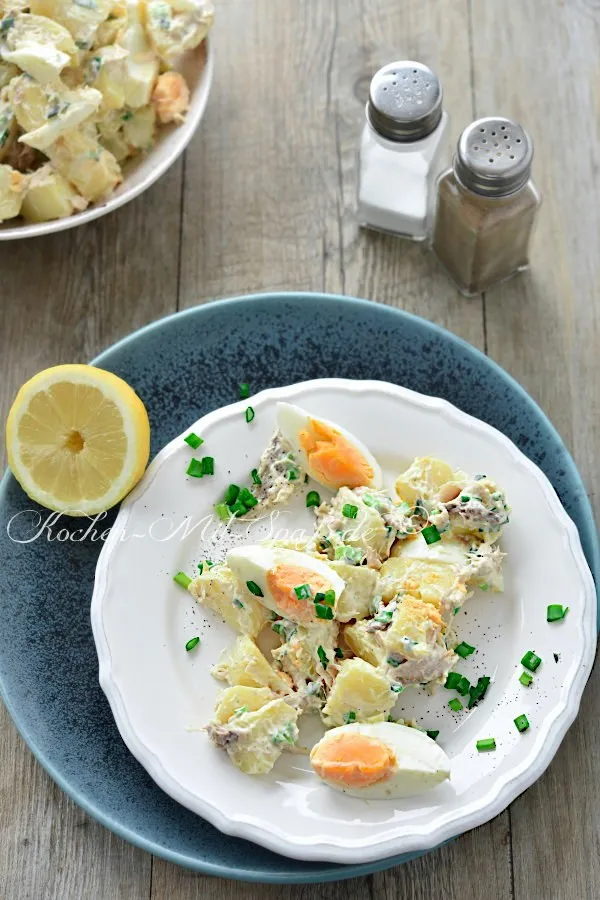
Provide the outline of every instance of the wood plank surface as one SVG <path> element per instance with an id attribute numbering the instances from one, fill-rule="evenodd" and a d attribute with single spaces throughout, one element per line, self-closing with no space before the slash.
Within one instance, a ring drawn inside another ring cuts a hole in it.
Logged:
<path id="1" fill-rule="evenodd" d="M 141 198 L 109 217 L 79 229 L 32 242 L 0 246 L 4 300 L 0 339 L 0 412 L 3 422 L 16 389 L 32 373 L 55 362 L 83 361 L 140 325 L 174 310 L 218 297 L 262 290 L 299 289 L 344 292 L 410 310 L 438 322 L 488 352 L 521 381 L 553 419 L 572 451 L 590 490 L 600 446 L 600 215 L 595 197 L 600 139 L 600 7 L 596 0 L 506 0 L 505 4 L 452 0 L 220 0 L 215 30 L 216 74 L 206 117 L 184 160 Z M 65 797 L 34 760 L 0 707 L 0 900 L 271 900 L 359 898 L 569 900 L 600 897 L 600 757 L 595 752 L 600 732 L 596 715 L 600 689 L 596 672 L 584 697 L 582 714 L 544 778 L 493 822 L 414 862 L 377 875 L 319 887 L 250 885 L 200 876 L 144 854 L 102 828 Z M 398 57 L 422 59 L 441 75 L 454 138 L 474 114 L 506 113 L 523 121 L 536 142 L 536 177 L 546 198 L 535 243 L 533 272 L 481 299 L 465 300 L 450 285 L 421 247 L 357 229 L 354 219 L 355 156 L 370 76 L 381 64 Z M 592 491 L 597 514 L 600 496 Z"/>

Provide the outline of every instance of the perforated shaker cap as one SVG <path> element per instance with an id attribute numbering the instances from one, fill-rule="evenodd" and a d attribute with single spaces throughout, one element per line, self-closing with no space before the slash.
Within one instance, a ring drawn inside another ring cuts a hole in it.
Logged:
<path id="1" fill-rule="evenodd" d="M 454 165 L 456 176 L 469 189 L 488 196 L 505 196 L 522 188 L 530 178 L 533 153 L 533 144 L 528 134 L 521 126 L 506 118 L 498 117 L 489 117 L 476 120 L 464 130 L 459 140 Z"/>
<path id="2" fill-rule="evenodd" d="M 423 138 L 433 132 L 439 123 L 442 115 L 442 89 L 437 76 L 424 64 L 413 61 L 398 61 L 384 66 L 374 76 L 370 85 L 369 100 L 367 106 L 367 118 L 374 129 L 382 136 L 390 140 L 401 142 L 412 142 Z"/>

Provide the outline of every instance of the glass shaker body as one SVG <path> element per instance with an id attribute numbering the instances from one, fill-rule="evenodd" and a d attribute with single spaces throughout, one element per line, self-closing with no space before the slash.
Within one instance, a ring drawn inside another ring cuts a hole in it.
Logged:
<path id="1" fill-rule="evenodd" d="M 531 178 L 533 147 L 530 137 L 520 126 L 508 119 L 500 117 L 490 117 L 475 121 L 465 129 L 459 140 L 453 166 L 441 175 L 438 182 L 436 213 L 431 245 L 432 251 L 462 292 L 468 296 L 478 294 L 508 279 L 529 267 L 529 243 L 541 198 Z"/>
<path id="2" fill-rule="evenodd" d="M 358 158 L 357 217 L 360 225 L 420 241 L 426 240 L 431 228 L 438 176 L 448 163 L 447 136 L 449 121 L 448 114 L 443 112 L 439 123 L 433 132 L 421 139 L 410 142 L 391 141 L 379 134 L 367 120 L 362 134 Z"/>

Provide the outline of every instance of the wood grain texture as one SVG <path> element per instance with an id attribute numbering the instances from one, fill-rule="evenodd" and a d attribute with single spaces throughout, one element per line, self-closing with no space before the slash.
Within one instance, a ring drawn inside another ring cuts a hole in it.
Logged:
<path id="1" fill-rule="evenodd" d="M 597 487 L 597 461 L 600 450 L 600 253 L 600 218 L 596 201 L 600 139 L 600 5 L 592 0 L 549 0 L 545 3 L 510 4 L 510 16 L 504 16 L 501 29 L 491 4 L 473 2 L 474 76 L 478 115 L 500 112 L 519 119 L 533 135 L 536 150 L 534 174 L 544 200 L 534 244 L 531 273 L 491 293 L 485 300 L 488 352 L 520 381 L 547 412 L 571 450 L 590 492 L 598 521 L 600 514 L 600 494 Z M 600 700 L 600 674 L 596 668 L 584 695 L 581 712 L 546 774 L 511 807 L 515 897 L 591 900 L 600 896 L 600 757 L 597 751 L 600 735 L 597 711 Z M 490 60 L 505 60 L 505 65 L 490 65 Z"/>
<path id="2" fill-rule="evenodd" d="M 216 74 L 206 118 L 185 159 L 143 197 L 98 223 L 37 241 L 1 246 L 3 314 L 0 326 L 0 415 L 4 418 L 17 387 L 35 371 L 57 362 L 85 360 L 135 328 L 172 310 L 226 295 L 273 289 L 340 290 L 419 313 L 485 349 L 523 383 L 549 414 L 568 443 L 593 494 L 594 461 L 600 452 L 600 214 L 594 197 L 600 141 L 600 6 L 596 0 L 507 0 L 504 4 L 449 0 L 220 0 L 215 34 Z M 600 895 L 600 807 L 597 709 L 600 687 L 596 672 L 584 697 L 582 714 L 544 777 L 495 821 L 414 862 L 374 876 L 322 886 L 261 886 L 206 878 L 151 857 L 108 833 L 65 797 L 38 766 L 0 707 L 0 899 L 7 900 L 297 900 L 475 898 L 501 900 L 590 900 Z M 536 177 L 546 198 L 535 243 L 532 272 L 481 299 L 464 300 L 450 285 L 421 247 L 357 229 L 354 219 L 355 156 L 370 76 L 382 63 L 400 57 L 422 59 L 441 75 L 454 138 L 475 113 L 515 115 L 533 134 L 536 144 Z M 600 513 L 600 494 L 592 497 Z"/>

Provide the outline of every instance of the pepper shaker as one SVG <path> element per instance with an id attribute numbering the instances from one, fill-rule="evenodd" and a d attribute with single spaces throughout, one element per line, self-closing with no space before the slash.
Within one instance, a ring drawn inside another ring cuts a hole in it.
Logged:
<path id="1" fill-rule="evenodd" d="M 419 62 L 401 61 L 386 65 L 376 73 L 371 82 L 364 127 L 359 150 L 358 169 L 357 214 L 360 225 L 420 241 L 425 240 L 430 231 L 437 178 L 449 160 L 445 154 L 448 117 L 442 106 L 442 89 L 438 79 L 431 69 Z"/>
<path id="2" fill-rule="evenodd" d="M 431 249 L 463 294 L 472 296 L 506 280 L 529 266 L 528 244 L 541 200 L 531 178 L 533 147 L 530 137 L 522 127 L 507 118 L 491 117 L 475 121 L 465 129 L 459 140 L 453 166 L 440 176 L 438 186 L 438 202 Z"/>

